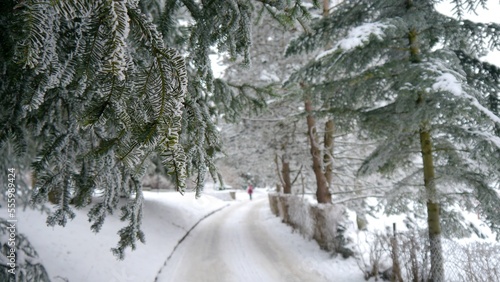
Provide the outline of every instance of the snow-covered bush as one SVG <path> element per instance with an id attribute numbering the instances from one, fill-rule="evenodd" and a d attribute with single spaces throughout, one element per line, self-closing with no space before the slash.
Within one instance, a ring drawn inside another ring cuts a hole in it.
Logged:
<path id="1" fill-rule="evenodd" d="M 386 234 L 382 232 L 378 233 L 359 231 L 357 240 L 356 249 L 358 266 L 364 272 L 367 279 L 372 277 L 399 281 L 394 277 L 396 264 L 402 281 L 428 281 L 431 276 L 431 264 L 430 253 L 426 229 L 419 232 L 412 231 L 396 233 L 396 236 Z M 445 239 L 443 243 L 444 268 L 446 281 L 468 282 L 477 281 L 491 282 L 500 281 L 500 245 L 486 242 L 463 243 L 459 241 Z"/>
<path id="2" fill-rule="evenodd" d="M 359 268 L 364 274 L 366 279 L 373 277 L 377 280 L 380 274 L 381 274 L 390 267 L 390 263 L 391 247 L 389 238 L 386 234 L 379 232 L 375 233 L 371 232 L 358 232 L 357 240 L 357 244 L 355 245 L 356 259 Z"/>
<path id="3" fill-rule="evenodd" d="M 476 242 L 462 246 L 461 250 L 463 254 L 460 258 L 459 265 L 457 265 L 457 269 L 463 270 L 458 274 L 460 279 L 463 281 L 477 282 L 482 281 L 500 281 L 500 245 Z"/>

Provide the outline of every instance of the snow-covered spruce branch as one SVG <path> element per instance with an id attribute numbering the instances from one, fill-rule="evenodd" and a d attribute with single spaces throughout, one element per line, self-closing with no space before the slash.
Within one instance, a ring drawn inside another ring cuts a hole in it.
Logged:
<path id="1" fill-rule="evenodd" d="M 338 141 L 337 139 L 336 144 L 354 145 L 357 146 L 365 146 L 365 147 L 377 145 L 379 143 L 377 142 L 360 142 L 342 141 Z"/>
<path id="2" fill-rule="evenodd" d="M 340 204 L 353 201 L 362 200 L 368 198 L 384 198 L 386 197 L 385 193 L 384 195 L 376 194 L 369 194 L 371 195 L 366 195 L 354 197 L 343 199 L 336 201 L 331 202 L 334 204 Z"/>
<path id="3" fill-rule="evenodd" d="M 332 192 L 332 195 L 346 194 L 362 192 L 362 191 L 366 191 L 378 189 L 386 189 L 388 190 L 393 187 L 391 186 L 373 186 L 369 188 L 355 189 L 350 190 L 346 191 L 338 191 Z M 342 186 L 347 186 L 358 187 L 361 185 L 350 185 L 342 184 Z M 339 185 L 341 184 L 335 183 L 333 184 L 335 185 Z"/>
<path id="4" fill-rule="evenodd" d="M 274 118 L 276 119 L 268 118 L 257 118 L 244 117 L 240 118 L 243 120 L 254 121 L 273 122 L 277 122 L 284 121 L 287 119 L 285 118 Z"/>

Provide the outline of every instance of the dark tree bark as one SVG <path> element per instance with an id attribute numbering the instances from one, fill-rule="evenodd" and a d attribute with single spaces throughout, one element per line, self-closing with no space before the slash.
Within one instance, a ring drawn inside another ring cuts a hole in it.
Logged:
<path id="1" fill-rule="evenodd" d="M 333 136 L 335 129 L 335 125 L 333 120 L 328 120 L 325 125 L 324 142 L 324 156 L 323 160 L 325 168 L 325 172 L 324 172 L 327 184 L 329 188 L 332 188 L 333 176 L 333 154 L 334 140 Z"/>
<path id="2" fill-rule="evenodd" d="M 437 194 L 435 180 L 435 172 L 432 153 L 431 127 L 428 121 L 421 121 L 419 134 L 424 175 L 424 182 L 427 198 L 427 207 L 430 250 L 431 264 L 431 277 L 434 282 L 441 282 L 445 281 L 444 270 L 444 265 L 441 240 L 440 211 L 440 206 Z M 420 55 L 418 40 L 418 32 L 414 27 L 408 33 L 410 56 L 410 61 L 414 64 L 418 64 L 422 62 Z M 418 93 L 417 107 L 424 103 L 425 98 L 422 96 L 426 93 Z M 408 0 L 409 9 L 413 3 L 411 0 Z"/>
<path id="3" fill-rule="evenodd" d="M 316 178 L 317 188 L 316 195 L 318 203 L 331 203 L 331 196 L 325 175 L 324 174 L 322 168 L 322 162 L 321 151 L 318 144 L 317 139 L 317 133 L 316 128 L 315 119 L 312 113 L 312 104 L 310 100 L 306 98 L 305 101 L 305 109 L 307 113 L 307 118 L 308 134 L 311 148 L 310 151 L 312 156 L 313 162 L 313 170 Z"/>
<path id="4" fill-rule="evenodd" d="M 291 185 L 290 169 L 289 156 L 285 146 L 285 151 L 282 157 L 282 170 L 283 186 L 283 190 L 284 194 L 291 194 L 291 189 L 292 183 Z"/>

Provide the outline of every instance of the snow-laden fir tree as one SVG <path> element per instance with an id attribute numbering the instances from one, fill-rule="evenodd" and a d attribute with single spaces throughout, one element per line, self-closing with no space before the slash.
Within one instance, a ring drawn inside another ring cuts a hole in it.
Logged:
<path id="1" fill-rule="evenodd" d="M 102 198 L 90 209 L 89 216 L 94 231 L 99 231 L 106 216 L 117 209 L 120 197 L 127 196 L 128 202 L 121 207 L 122 219 L 129 221 L 128 225 L 119 231 L 120 241 L 113 251 L 122 259 L 125 247 L 134 247 L 137 240 L 144 241 L 144 235 L 140 229 L 143 197 L 140 180 L 151 157 L 173 177 L 178 190 L 184 191 L 186 177 L 192 174 L 196 175 L 197 188 L 200 188 L 207 169 L 213 169 L 212 160 L 219 145 L 213 119 L 222 111 L 239 106 L 238 99 L 232 99 L 228 107 L 219 109 L 210 105 L 220 106 L 225 96 L 219 93 L 235 95 L 244 91 L 230 91 L 212 78 L 208 55 L 212 47 L 221 52 L 226 50 L 235 58 L 241 55 L 248 59 L 252 1 L 161 1 L 109 0 L 47 1 L 29 0 L 25 1 L 2 1 L 0 8 L 0 123 L 0 152 L 4 157 L 0 162 L 1 171 L 14 166 L 22 177 L 32 171 L 31 183 L 23 181 L 34 190 L 20 190 L 22 195 L 31 196 L 34 204 L 41 205 L 49 198 L 56 208 L 46 221 L 50 225 L 65 225 L 74 215 L 72 207 L 80 208 L 90 204 L 95 191 L 103 191 Z M 300 1 L 261 1 L 275 11 L 285 11 L 293 19 L 301 16 Z M 185 21 L 181 9 L 189 11 L 190 18 Z M 5 184 L 6 173 L 1 173 L 0 181 Z"/>
<path id="2" fill-rule="evenodd" d="M 346 0 L 337 6 L 329 17 L 314 25 L 312 33 L 304 35 L 289 46 L 288 53 L 292 54 L 332 46 L 292 76 L 290 83 L 299 83 L 317 99 L 325 102 L 323 110 L 335 114 L 337 127 L 358 128 L 361 135 L 379 140 L 379 144 L 359 169 L 360 174 L 395 171 L 402 175 L 388 198 L 391 210 L 398 212 L 411 212 L 407 207 L 418 203 L 427 213 L 431 258 L 431 274 L 433 281 L 445 281 L 441 245 L 442 224 L 447 234 L 463 224 L 454 210 L 464 208 L 478 212 L 493 229 L 499 230 L 500 222 L 499 204 L 500 150 L 498 103 L 499 83 L 497 66 L 482 63 L 476 58 L 491 49 L 500 49 L 500 26 L 494 23 L 486 24 L 445 16 L 436 11 L 435 5 L 442 1 L 416 0 Z M 486 1 L 451 1 L 458 16 L 481 7 Z"/>
<path id="3" fill-rule="evenodd" d="M 299 122 L 301 119 L 298 115 L 299 111 L 288 93 L 280 93 L 279 96 L 272 96 L 266 108 L 253 116 L 244 116 L 242 121 L 236 124 L 221 123 L 221 134 L 224 145 L 224 151 L 227 156 L 219 161 L 226 167 L 242 176 L 247 175 L 255 179 L 258 185 L 269 185 L 274 186 L 278 179 L 275 159 L 281 167 L 285 162 L 291 167 L 293 178 L 297 174 L 301 165 L 297 160 L 306 160 L 307 156 L 299 144 L 303 138 Z M 292 73 L 294 67 L 305 61 L 284 57 L 284 48 L 291 39 L 298 36 L 303 27 L 298 23 L 287 21 L 276 21 L 275 17 L 283 18 L 265 5 L 255 5 L 256 9 L 253 12 L 256 19 L 253 26 L 251 55 L 253 63 L 249 66 L 242 66 L 240 61 L 226 60 L 227 67 L 223 77 L 229 85 L 253 85 L 260 88 L 269 87 L 279 88 L 280 84 Z M 314 5 L 305 1 L 302 5 L 308 5 L 312 18 L 317 12 L 313 10 Z M 285 151 L 294 156 L 284 159 Z M 245 179 L 241 178 L 239 185 L 245 185 Z M 310 21 L 301 23 L 305 26 Z M 289 190 L 285 186 L 285 191 Z"/>
<path id="4" fill-rule="evenodd" d="M 294 193 L 315 189 L 316 183 L 315 176 L 311 169 L 311 157 L 308 139 L 306 119 L 300 109 L 304 107 L 300 93 L 281 88 L 279 97 L 272 97 L 265 110 L 254 117 L 245 117 L 243 121 L 238 124 L 231 124 L 223 125 L 222 135 L 225 146 L 226 158 L 222 159 L 226 167 L 243 174 L 248 172 L 260 179 L 266 180 L 268 184 L 272 185 L 276 182 L 280 183 L 285 193 L 291 193 L 291 183 L 295 180 L 293 187 Z M 254 28 L 252 40 L 253 44 L 250 53 L 253 59 L 250 67 L 242 68 L 238 62 L 229 63 L 224 75 L 229 84 L 250 84 L 258 86 L 282 83 L 297 69 L 309 59 L 314 58 L 314 54 L 303 54 L 299 56 L 284 58 L 282 52 L 290 40 L 298 36 L 300 31 L 308 31 L 309 22 L 292 26 L 281 25 L 273 19 L 273 14 L 261 12 L 267 8 L 263 6 L 255 11 L 258 15 L 259 20 Z M 351 174 L 348 163 L 356 158 L 351 155 L 346 157 L 346 152 L 353 151 L 346 148 L 352 145 L 359 146 L 360 144 L 353 140 L 351 135 L 348 139 L 342 132 L 337 132 L 335 138 L 334 154 L 326 153 L 323 140 L 318 141 L 320 147 L 323 152 L 325 162 L 323 170 L 329 165 L 333 168 L 334 182 L 330 181 L 330 190 L 338 192 L 353 188 L 355 178 Z M 324 11 L 310 2 L 309 9 L 312 21 L 317 20 Z M 315 117 L 319 125 L 323 124 L 323 120 L 327 114 L 322 114 Z M 317 134 L 324 135 L 324 130 L 320 127 Z M 328 5 L 336 1 L 322 1 Z M 333 155 L 333 160 L 326 159 Z"/>
<path id="5" fill-rule="evenodd" d="M 232 3 L 226 1 L 216 2 L 189 4 L 190 1 L 166 1 L 164 9 L 158 17 L 157 23 L 167 41 L 192 55 L 187 56 L 188 64 L 188 99 L 191 99 L 194 110 L 203 109 L 203 119 L 197 124 L 213 126 L 214 117 L 223 119 L 231 123 L 238 120 L 242 116 L 251 114 L 265 105 L 265 101 L 275 91 L 269 85 L 254 83 L 250 80 L 241 79 L 233 80 L 214 79 L 210 69 L 203 66 L 209 62 L 209 56 L 214 50 L 205 50 L 198 52 L 202 42 L 209 42 L 217 47 L 219 52 L 223 52 L 228 61 L 241 67 L 247 64 L 250 56 L 253 64 L 257 59 L 257 65 L 262 57 L 255 57 L 255 50 L 262 50 L 263 46 L 260 41 L 255 42 L 253 36 L 254 32 L 250 33 L 258 19 L 266 18 L 271 25 L 281 26 L 286 25 L 291 26 L 296 19 L 304 21 L 308 18 L 308 11 L 300 1 L 277 2 L 255 1 L 236 1 Z M 240 58 L 236 57 L 236 52 L 242 46 L 246 46 L 248 53 Z M 187 146 L 197 146 L 202 142 L 191 142 L 199 138 L 184 139 Z M 240 74 L 242 78 L 252 76 L 245 66 Z M 219 146 L 209 150 L 211 159 L 218 154 Z M 230 18 L 228 12 L 221 16 L 223 9 L 235 12 Z M 215 24 L 206 25 L 209 18 L 214 18 Z M 228 30 L 226 37 L 219 29 Z M 202 139 L 205 134 L 198 134 Z M 192 118 L 202 115 L 194 114 Z M 221 150 L 227 153 L 232 153 L 226 150 Z M 253 46 L 248 48 L 251 41 Z M 197 126 L 198 130 L 204 126 Z"/>
<path id="6" fill-rule="evenodd" d="M 120 241 L 115 252 L 122 257 L 125 246 L 134 248 L 136 240 L 144 241 L 144 234 L 140 231 L 142 196 L 139 179 L 144 169 L 143 164 L 152 152 L 163 154 L 165 166 L 181 180 L 186 177 L 184 152 L 179 142 L 183 104 L 187 85 L 186 71 L 183 59 L 173 49 L 166 47 L 161 36 L 133 1 L 10 1 L 1 7 L 2 43 L 1 115 L 0 148 L 7 157 L 2 164 L 2 171 L 13 165 L 21 175 L 31 166 L 33 170 L 33 202 L 41 205 L 49 197 L 57 208 L 46 220 L 49 225 L 63 225 L 74 216 L 70 203 L 79 208 L 88 205 L 95 189 L 105 189 L 103 199 L 90 210 L 89 215 L 93 231 L 99 231 L 106 215 L 116 209 L 120 195 L 134 195 L 122 209 L 122 218 L 130 223 L 120 231 Z"/>
<path id="7" fill-rule="evenodd" d="M 192 1 L 172 1 L 146 0 L 141 2 L 148 13 L 153 15 L 154 21 L 170 46 L 174 46 L 186 55 L 188 75 L 188 88 L 183 119 L 183 133 L 181 140 L 188 157 L 188 175 L 191 170 L 204 172 L 208 167 L 214 177 L 214 159 L 221 150 L 218 133 L 215 129 L 215 122 L 221 119 L 230 123 L 237 121 L 241 116 L 250 114 L 264 107 L 269 96 L 274 94 L 274 89 L 268 85 L 250 84 L 245 80 L 229 81 L 213 77 L 210 65 L 210 54 L 217 52 L 240 66 L 244 65 L 248 66 L 251 57 L 258 60 L 251 52 L 260 46 L 259 42 L 253 42 L 253 27 L 258 17 L 270 15 L 276 25 L 292 25 L 296 20 L 305 21 L 309 15 L 307 10 L 301 1 L 215 1 L 203 3 Z M 195 151 L 206 151 L 202 162 L 196 158 L 189 158 Z M 204 174 L 199 173 L 195 184 L 198 190 L 202 188 Z M 242 76 L 250 76 L 246 72 Z"/>

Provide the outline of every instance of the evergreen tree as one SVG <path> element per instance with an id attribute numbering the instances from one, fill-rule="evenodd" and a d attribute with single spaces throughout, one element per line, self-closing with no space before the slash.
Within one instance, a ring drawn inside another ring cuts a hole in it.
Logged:
<path id="1" fill-rule="evenodd" d="M 222 152 L 219 133 L 215 127 L 215 122 L 222 120 L 227 123 L 238 122 L 242 116 L 253 114 L 265 107 L 270 96 L 275 96 L 274 88 L 270 85 L 255 83 L 243 80 L 231 80 L 215 78 L 210 67 L 210 56 L 214 51 L 227 57 L 226 62 L 237 65 L 244 70 L 242 76 L 249 76 L 248 71 L 250 57 L 259 60 L 254 50 L 260 48 L 260 42 L 254 42 L 252 27 L 261 17 L 272 18 L 271 24 L 286 26 L 293 26 L 296 21 L 305 21 L 310 16 L 302 1 L 216 1 L 201 3 L 194 1 L 165 1 L 164 8 L 160 10 L 152 3 L 158 1 L 150 0 L 148 5 L 153 13 L 159 13 L 154 19 L 167 42 L 186 53 L 189 83 L 186 99 L 183 131 L 182 142 L 188 157 L 196 156 L 196 152 L 209 152 L 201 158 L 205 163 L 199 161 L 199 158 L 191 158 L 188 162 L 188 173 L 193 170 L 205 172 L 207 167 L 215 177 L 214 159 Z M 202 189 L 203 183 L 202 173 L 198 173 L 196 184 L 198 190 Z"/>
<path id="2" fill-rule="evenodd" d="M 450 231 L 452 225 L 459 226 L 461 221 L 451 211 L 458 205 L 474 210 L 479 209 L 491 227 L 498 231 L 500 226 L 498 208 L 499 203 L 500 138 L 494 133 L 500 122 L 498 110 L 492 101 L 498 101 L 498 67 L 479 63 L 477 57 L 490 49 L 500 49 L 500 27 L 497 23 L 483 24 L 445 16 L 437 12 L 434 5 L 441 1 L 411 0 L 370 1 L 348 0 L 338 5 L 331 15 L 314 26 L 312 34 L 306 34 L 288 46 L 288 55 L 313 50 L 329 45 L 334 47 L 324 52 L 292 76 L 290 83 L 300 83 L 318 99 L 326 101 L 323 110 L 335 114 L 337 128 L 359 128 L 361 136 L 376 138 L 381 141 L 359 169 L 359 174 L 396 171 L 405 175 L 397 182 L 391 195 L 393 209 L 402 210 L 416 200 L 427 210 L 433 281 L 444 281 L 443 260 L 441 248 L 441 224 Z M 470 0 L 466 1 L 453 1 L 458 16 L 486 2 Z M 422 190 L 409 190 L 407 184 L 421 183 Z"/>
<path id="3" fill-rule="evenodd" d="M 228 51 L 232 57 L 242 56 L 249 61 L 251 1 L 163 1 L 143 0 L 13 1 L 3 0 L 0 6 L 0 61 L 1 67 L 0 88 L 0 153 L 5 156 L 0 163 L 1 170 L 16 166 L 22 176 L 32 170 L 32 189 L 19 190 L 22 195 L 30 196 L 36 205 L 43 205 L 49 198 L 57 207 L 47 220 L 48 225 L 65 225 L 74 215 L 71 205 L 79 208 L 89 205 L 96 189 L 104 191 L 102 201 L 94 205 L 89 213 L 93 231 L 99 231 L 106 216 L 117 209 L 120 196 L 129 197 L 128 202 L 121 207 L 122 219 L 129 221 L 128 225 L 119 231 L 120 240 L 113 252 L 122 259 L 126 247 L 134 248 L 137 240 L 144 241 L 144 235 L 140 229 L 143 197 L 140 180 L 151 157 L 155 157 L 174 179 L 178 190 L 184 191 L 186 178 L 194 173 L 199 192 L 207 169 L 213 170 L 213 157 L 219 148 L 219 140 L 213 122 L 217 116 L 225 111 L 244 108 L 246 101 L 261 101 L 252 95 L 241 95 L 246 89 L 239 88 L 231 89 L 222 82 L 212 78 L 208 55 L 212 47 L 216 47 L 218 52 Z M 283 1 L 262 1 L 270 10 L 293 19 L 302 17 L 300 1 Z M 0 177 L 0 182 L 7 183 L 4 172 Z"/>
<path id="4" fill-rule="evenodd" d="M 297 37 L 302 29 L 309 23 L 310 18 L 303 18 L 302 24 L 294 22 L 284 15 L 278 13 L 266 6 L 256 4 L 253 16 L 252 48 L 249 50 L 252 61 L 251 65 L 242 65 L 242 61 L 227 60 L 223 62 L 228 66 L 223 77 L 228 85 L 251 85 L 259 89 L 273 89 L 276 94 L 267 99 L 268 103 L 266 108 L 253 113 L 243 113 L 242 118 L 237 124 L 227 123 L 220 123 L 225 155 L 219 162 L 232 171 L 240 175 L 250 174 L 259 181 L 258 185 L 274 185 L 278 178 L 275 158 L 277 154 L 280 174 L 283 168 L 282 160 L 289 162 L 291 177 L 291 183 L 300 169 L 302 163 L 306 156 L 300 143 L 304 140 L 300 114 L 296 107 L 301 106 L 292 99 L 293 93 L 284 93 L 279 90 L 281 83 L 286 80 L 299 63 L 305 62 L 305 58 L 285 58 L 283 54 L 284 48 L 292 38 Z M 301 1 L 307 9 L 302 12 L 310 14 L 312 18 L 316 14 L 314 1 Z M 288 152 L 289 158 L 282 158 Z"/>
<path id="5" fill-rule="evenodd" d="M 312 102 L 311 92 L 309 90 L 305 90 L 303 95 L 304 103 L 304 107 L 307 114 L 306 118 L 307 122 L 310 149 L 313 165 L 313 169 L 316 179 L 316 183 L 317 187 L 316 192 L 316 196 L 318 203 L 331 203 L 332 198 L 330 190 L 332 184 L 333 148 L 334 121 L 330 119 L 325 123 L 324 144 L 323 155 L 319 144 L 319 140 L 317 130 L 316 120 L 313 114 L 313 110 L 314 106 Z M 323 0 L 323 17 L 327 17 L 329 13 L 329 0 Z M 304 84 L 300 85 L 304 88 Z"/>
<path id="6" fill-rule="evenodd" d="M 274 186 L 277 181 L 286 193 L 315 192 L 317 188 L 315 175 L 312 169 L 312 158 L 310 151 L 309 138 L 305 115 L 303 111 L 304 105 L 302 93 L 293 89 L 282 89 L 278 91 L 281 95 L 272 97 L 266 108 L 262 110 L 255 116 L 244 116 L 242 121 L 237 124 L 220 124 L 224 150 L 227 156 L 218 161 L 225 166 L 222 175 L 226 173 L 232 182 L 235 174 L 243 175 L 249 173 L 258 178 L 264 184 Z M 315 56 L 314 52 L 285 58 L 280 50 L 284 49 L 292 39 L 300 35 L 300 31 L 309 31 L 308 25 L 284 26 L 275 21 L 272 14 L 262 12 L 263 7 L 255 10 L 258 21 L 253 29 L 252 38 L 253 43 L 250 53 L 253 60 L 250 66 L 243 68 L 239 62 L 225 61 L 228 66 L 224 73 L 224 79 L 231 85 L 249 84 L 261 87 L 286 81 L 293 72 Z M 361 141 L 345 131 L 327 129 L 334 123 L 325 121 L 332 118 L 328 112 L 313 111 L 314 118 L 320 127 L 316 126 L 319 135 L 326 138 L 318 138 L 321 172 L 327 180 L 329 190 L 336 194 L 335 200 L 357 205 L 352 199 L 361 199 L 360 191 L 369 191 L 371 196 L 373 192 L 375 182 L 373 178 L 365 181 L 356 177 L 353 169 L 366 152 L 367 142 Z M 312 21 L 320 19 L 325 8 L 320 9 L 310 3 L 309 8 Z M 232 186 L 239 186 L 242 180 L 237 185 L 235 181 Z M 336 2 L 331 0 L 330 7 Z M 325 122 L 325 131 L 321 125 Z M 380 184 L 375 185 L 380 189 Z"/>

